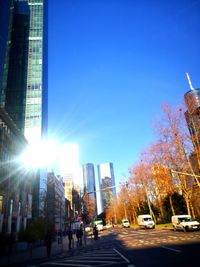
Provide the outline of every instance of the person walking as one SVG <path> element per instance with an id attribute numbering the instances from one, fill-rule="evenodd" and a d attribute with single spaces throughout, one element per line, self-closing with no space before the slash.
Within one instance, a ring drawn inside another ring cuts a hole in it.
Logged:
<path id="1" fill-rule="evenodd" d="M 96 224 L 93 229 L 93 231 L 94 239 L 97 240 L 98 238 L 98 230 Z"/>
<path id="2" fill-rule="evenodd" d="M 47 257 L 49 258 L 51 254 L 52 239 L 51 231 L 49 230 L 48 230 L 45 237 L 45 243 L 47 251 Z"/>
<path id="3" fill-rule="evenodd" d="M 68 239 L 69 243 L 69 250 L 72 249 L 73 234 L 71 228 L 71 226 L 69 226 L 67 232 Z"/>
<path id="4" fill-rule="evenodd" d="M 77 243 L 77 247 L 81 246 L 80 245 L 80 229 L 76 229 L 76 233 Z"/>
<path id="5" fill-rule="evenodd" d="M 82 246 L 82 242 L 83 232 L 83 228 L 81 224 L 79 231 L 80 239 L 80 246 Z"/>

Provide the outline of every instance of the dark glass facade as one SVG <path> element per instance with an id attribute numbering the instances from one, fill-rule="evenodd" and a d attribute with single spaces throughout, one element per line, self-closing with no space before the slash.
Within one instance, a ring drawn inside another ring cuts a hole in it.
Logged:
<path id="1" fill-rule="evenodd" d="M 1 107 L 6 109 L 28 141 L 30 143 L 36 144 L 40 143 L 43 138 L 46 138 L 47 134 L 48 99 L 48 64 L 47 59 L 48 55 L 47 16 L 47 0 L 1 0 L 0 4 L 0 83 Z"/>
<path id="2" fill-rule="evenodd" d="M 200 113 L 200 89 L 193 89 L 195 90 L 191 90 L 184 95 L 185 102 L 189 113 L 192 115 L 199 113 Z"/>
<path id="3" fill-rule="evenodd" d="M 7 87 L 5 91 L 5 109 L 9 114 L 16 124 L 20 130 L 22 134 L 24 133 L 25 115 L 26 86 L 27 78 L 27 73 L 28 51 L 28 44 L 29 22 L 29 8 L 27 4 L 22 2 L 23 3 L 15 3 L 13 19 L 13 25 L 11 35 L 11 44 L 9 59 L 9 66 L 7 80 Z"/>
<path id="4" fill-rule="evenodd" d="M 95 213 L 97 214 L 96 196 L 95 176 L 94 165 L 92 163 L 87 163 L 82 166 L 83 168 L 83 177 L 84 193 L 88 194 L 88 197 L 94 201 L 95 205 Z"/>
<path id="5" fill-rule="evenodd" d="M 25 137 L 29 144 L 37 145 L 41 143 L 42 139 L 45 139 L 47 135 L 47 128 L 48 104 L 47 100 L 48 96 L 48 79 L 47 75 L 48 69 L 47 55 L 48 57 L 47 28 L 47 0 L 0 0 L 0 101 L 1 107 L 6 110 L 20 131 Z M 44 169 L 38 171 L 33 183 L 33 213 L 35 217 L 39 216 L 41 211 L 44 207 L 44 197 L 47 185 L 47 171 Z"/>
<path id="6" fill-rule="evenodd" d="M 12 21 L 13 20 L 14 0 L 0 0 L 0 101 L 1 107 L 4 107 L 5 103 L 5 91 L 7 87 L 7 79 L 9 64 L 9 57 L 11 42 Z"/>

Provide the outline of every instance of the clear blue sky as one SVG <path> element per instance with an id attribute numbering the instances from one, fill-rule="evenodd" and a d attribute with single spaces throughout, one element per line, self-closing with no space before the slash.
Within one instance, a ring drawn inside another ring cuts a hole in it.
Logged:
<path id="1" fill-rule="evenodd" d="M 49 0 L 49 134 L 61 139 L 63 142 L 80 144 L 80 159 L 82 164 L 90 162 L 96 164 L 107 162 L 113 162 L 117 184 L 128 172 L 128 168 L 137 161 L 139 153 L 155 139 L 151 125 L 153 120 L 161 111 L 161 103 L 168 103 L 174 106 L 183 102 L 183 96 L 189 89 L 185 74 L 188 70 L 194 87 L 200 87 L 200 31 L 200 1 L 189 0 L 76 0 Z"/>

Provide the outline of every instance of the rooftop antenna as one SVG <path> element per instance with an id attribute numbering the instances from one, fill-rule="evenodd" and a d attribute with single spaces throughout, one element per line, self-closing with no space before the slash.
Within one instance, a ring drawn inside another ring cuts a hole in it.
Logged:
<path id="1" fill-rule="evenodd" d="M 195 90 L 194 89 L 191 82 L 190 77 L 188 73 L 189 72 L 186 72 L 186 76 L 191 90 Z"/>

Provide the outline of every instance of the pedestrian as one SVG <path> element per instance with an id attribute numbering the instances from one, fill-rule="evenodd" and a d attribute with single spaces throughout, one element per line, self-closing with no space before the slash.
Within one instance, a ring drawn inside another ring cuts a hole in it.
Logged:
<path id="1" fill-rule="evenodd" d="M 98 239 L 98 230 L 96 224 L 93 228 L 93 233 L 95 241 L 96 240 Z"/>
<path id="2" fill-rule="evenodd" d="M 52 237 L 51 232 L 52 231 L 48 230 L 45 237 L 45 243 L 47 251 L 47 257 L 49 258 L 51 254 Z"/>
<path id="3" fill-rule="evenodd" d="M 68 239 L 69 243 L 69 250 L 72 249 L 72 246 L 73 234 L 70 226 L 69 225 L 67 232 Z"/>
<path id="4" fill-rule="evenodd" d="M 82 246 L 82 242 L 83 232 L 83 228 L 81 224 L 79 231 L 80 239 L 80 246 Z"/>
<path id="5" fill-rule="evenodd" d="M 81 246 L 80 245 L 80 229 L 76 229 L 76 233 L 77 243 L 77 247 Z"/>

